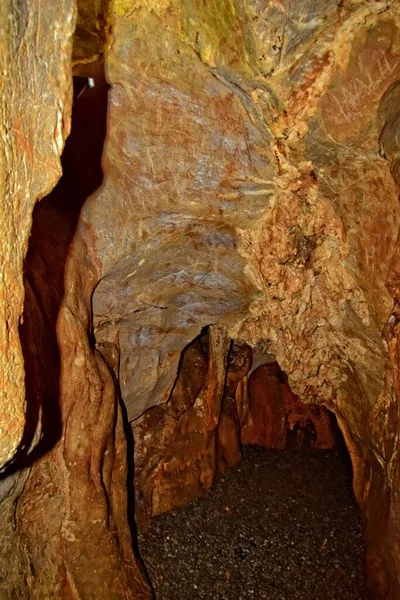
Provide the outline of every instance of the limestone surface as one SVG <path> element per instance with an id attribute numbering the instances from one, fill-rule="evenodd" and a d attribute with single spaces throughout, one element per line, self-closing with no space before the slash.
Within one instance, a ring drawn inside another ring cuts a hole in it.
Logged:
<path id="1" fill-rule="evenodd" d="M 82 217 L 95 233 L 95 246 L 102 277 L 93 294 L 94 333 L 97 341 L 118 356 L 118 377 L 131 421 L 152 406 L 166 403 L 173 387 L 182 350 L 205 326 L 216 322 L 228 328 L 229 337 L 271 353 L 288 375 L 290 386 L 303 402 L 323 404 L 336 413 L 353 460 L 355 493 L 365 514 L 370 579 L 386 598 L 399 596 L 398 566 L 400 559 L 394 532 L 389 545 L 389 515 L 397 486 L 397 366 L 385 333 L 393 331 L 393 293 L 387 288 L 393 266 L 400 216 L 395 178 L 397 163 L 395 92 L 399 69 L 399 4 L 388 1 L 277 2 L 228 0 L 204 4 L 191 1 L 145 1 L 134 7 L 119 1 L 111 7 L 112 39 L 106 71 L 110 82 L 109 137 L 103 162 L 106 179 L 100 192 L 86 204 Z M 374 508 L 378 495 L 386 508 L 378 519 Z"/>
<path id="2" fill-rule="evenodd" d="M 80 1 L 75 53 L 71 59 L 71 36 L 76 22 L 73 0 L 32 0 L 26 3 L 7 1 L 0 6 L 1 51 L 0 172 L 1 215 L 0 224 L 0 464 L 23 457 L 0 485 L 3 534 L 1 567 L 9 579 L 3 597 L 72 598 L 149 598 L 150 590 L 132 552 L 128 522 L 126 432 L 139 429 L 154 410 L 171 454 L 162 471 L 145 462 L 146 436 L 137 433 L 137 454 L 145 498 L 149 498 L 146 476 L 161 484 L 194 479 L 175 447 L 179 439 L 198 440 L 191 452 L 201 486 L 210 484 L 216 463 L 223 469 L 237 461 L 239 449 L 232 444 L 239 423 L 250 416 L 245 360 L 229 374 L 228 341 L 274 357 L 288 377 L 290 387 L 303 403 L 327 406 L 337 417 L 353 462 L 355 493 L 365 519 L 369 580 L 382 599 L 400 598 L 399 331 L 400 271 L 398 186 L 400 182 L 399 116 L 400 6 L 396 0 L 212 0 Z M 70 124 L 72 62 L 79 77 L 95 77 L 95 91 L 85 89 L 74 105 L 87 104 L 74 164 L 38 219 L 45 243 L 33 239 L 26 267 L 26 324 L 20 338 L 29 353 L 23 358 L 18 334 L 24 299 L 23 268 L 34 202 L 52 190 L 60 174 L 60 155 Z M 198 348 L 196 377 L 180 390 L 178 374 L 183 351 L 207 326 L 211 328 L 207 361 Z M 106 91 L 105 76 L 109 89 L 101 178 L 96 128 L 85 137 L 84 121 L 94 115 Z M 199 456 L 208 457 L 213 468 L 204 471 Z M 34 383 L 25 394 L 25 377 Z M 53 430 L 49 414 L 58 415 Z M 224 380 L 232 390 L 223 396 Z"/>
<path id="3" fill-rule="evenodd" d="M 323 406 L 302 403 L 289 387 L 286 376 L 275 361 L 262 366 L 255 370 L 249 379 L 249 405 L 246 417 L 240 424 L 240 435 L 242 444 L 250 444 L 272 448 L 292 448 L 307 449 L 312 448 L 329 449 L 338 444 L 340 439 L 332 414 Z"/>
<path id="4" fill-rule="evenodd" d="M 18 329 L 22 318 L 24 296 L 23 273 L 23 261 L 27 248 L 34 204 L 54 187 L 61 174 L 60 155 L 70 128 L 71 82 L 70 62 L 72 37 L 75 25 L 75 6 L 73 0 L 34 0 L 21 4 L 6 0 L 0 6 L 0 92 L 2 100 L 0 115 L 0 366 L 0 468 L 13 457 L 22 439 L 25 425 L 25 398 L 24 359 L 21 348 Z"/>

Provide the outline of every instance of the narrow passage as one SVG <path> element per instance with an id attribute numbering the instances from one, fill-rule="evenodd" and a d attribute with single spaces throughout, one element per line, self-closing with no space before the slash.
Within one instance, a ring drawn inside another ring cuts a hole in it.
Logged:
<path id="1" fill-rule="evenodd" d="M 298 600 L 371 600 L 364 578 L 364 547 L 360 515 L 352 494 L 350 465 L 347 456 L 335 450 L 279 450 L 248 446 L 243 448 L 242 463 L 217 480 L 213 488 L 191 504 L 152 519 L 148 532 L 138 534 L 140 551 L 154 589 L 156 600 Z"/>

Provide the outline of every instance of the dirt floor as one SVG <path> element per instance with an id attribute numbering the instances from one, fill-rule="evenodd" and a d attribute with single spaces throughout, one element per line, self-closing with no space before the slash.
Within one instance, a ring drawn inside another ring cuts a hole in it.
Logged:
<path id="1" fill-rule="evenodd" d="M 189 600 L 205 599 L 228 600 L 262 600 L 370 600 L 364 579 L 364 549 L 360 517 L 351 491 L 351 472 L 347 457 L 335 451 L 268 450 L 256 447 L 245 447 L 241 464 L 218 480 L 212 490 L 188 506 L 152 519 L 148 532 L 139 534 L 139 545 L 157 600 Z"/>

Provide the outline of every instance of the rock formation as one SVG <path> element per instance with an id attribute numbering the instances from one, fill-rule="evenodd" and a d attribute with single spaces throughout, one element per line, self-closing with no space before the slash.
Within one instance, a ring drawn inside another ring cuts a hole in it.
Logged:
<path id="1" fill-rule="evenodd" d="M 277 448 L 318 448 L 325 449 L 334 447 L 340 440 L 335 424 L 334 418 L 324 406 L 308 404 L 303 404 L 291 390 L 287 382 L 287 378 L 275 361 L 259 367 L 254 371 L 249 380 L 249 406 L 247 412 L 247 417 L 241 424 L 241 443 L 246 444 L 256 444 L 261 446 Z"/>
<path id="2" fill-rule="evenodd" d="M 152 516 L 189 502 L 211 486 L 218 471 L 218 435 L 223 399 L 227 353 L 229 341 L 223 328 L 212 326 L 209 332 L 191 344 L 184 352 L 179 375 L 168 403 L 160 405 L 148 411 L 133 423 L 133 428 L 135 443 L 135 464 L 136 512 L 139 523 L 145 521 L 146 517 Z M 241 460 L 238 454 L 237 461 Z"/>
<path id="3" fill-rule="evenodd" d="M 77 222 L 82 203 L 102 182 L 100 161 L 106 126 L 107 95 L 101 58 L 83 67 L 78 63 L 75 73 L 94 77 L 97 83 L 93 89 L 82 88 L 79 78 L 75 87 L 72 132 L 63 154 L 63 176 L 53 191 L 36 206 L 24 271 L 25 299 L 20 335 L 25 364 L 26 423 L 20 446 L 0 481 L 2 527 L 1 531 L 0 594 L 1 598 L 151 598 L 150 590 L 134 553 L 127 519 L 128 471 L 126 440 L 119 396 L 110 370 L 99 353 L 92 348 L 90 310 L 91 294 L 99 276 L 92 253 L 82 243 Z M 27 30 L 21 29 L 22 58 L 28 48 L 27 69 L 37 61 L 42 80 L 31 80 L 46 92 L 50 88 L 55 101 L 53 120 L 46 121 L 39 110 L 44 96 L 29 117 L 34 143 L 39 134 L 38 123 L 42 123 L 51 142 L 45 137 L 27 162 L 34 159 L 35 171 L 26 173 L 21 166 L 24 177 L 39 181 L 25 190 L 27 207 L 16 206 L 16 218 L 23 210 L 25 220 L 14 228 L 24 226 L 27 240 L 33 203 L 37 198 L 36 185 L 44 193 L 50 190 L 60 173 L 59 164 L 55 159 L 55 135 L 61 136 L 53 124 L 64 121 L 62 115 L 57 116 L 64 99 L 60 92 L 72 91 L 71 38 L 75 23 L 75 7 L 62 3 L 56 7 L 50 2 L 32 3 L 31 14 L 26 14 Z M 41 182 L 48 158 L 54 162 L 51 184 L 46 189 Z M 81 46 L 81 40 L 76 37 L 74 57 Z M 21 95 L 25 104 L 32 103 L 32 97 Z M 35 42 L 42 43 L 41 55 L 35 49 Z M 28 75 L 23 72 L 18 77 L 36 77 L 34 71 Z M 25 180 L 21 176 L 18 185 L 23 188 Z M 65 65 L 59 62 L 64 53 Z M 37 38 L 38 31 L 47 36 Z M 21 14 L 14 15 L 17 24 Z M 22 257 L 19 275 L 22 279 Z M 52 27 L 58 32 L 54 39 Z M 69 123 L 68 111 L 64 120 Z"/>
<path id="4" fill-rule="evenodd" d="M 289 387 L 286 376 L 276 362 L 270 362 L 252 371 L 252 349 L 244 344 L 228 344 L 226 333 L 211 326 L 183 351 L 177 379 L 168 401 L 150 409 L 132 423 L 135 452 L 135 478 L 136 522 L 142 528 L 147 528 L 148 518 L 190 502 L 212 486 L 217 475 L 241 461 L 241 444 L 251 444 L 273 448 L 333 448 L 341 442 L 335 419 L 324 406 L 303 404 Z"/>
<path id="5" fill-rule="evenodd" d="M 393 0 L 303 0 L 222 0 L 199 3 L 195 0 L 79 0 L 73 55 L 70 50 L 76 12 L 74 0 L 15 2 L 8 0 L 0 9 L 3 108 L 1 114 L 0 186 L 2 199 L 0 317 L 1 366 L 0 435 L 2 550 L 0 589 L 4 598 L 145 598 L 151 595 L 132 549 L 127 513 L 133 509 L 126 437 L 136 435 L 137 502 L 164 509 L 174 502 L 173 493 L 148 496 L 149 490 L 174 479 L 199 491 L 211 484 L 212 474 L 239 459 L 238 426 L 250 417 L 247 382 L 249 347 L 275 357 L 302 403 L 325 406 L 336 415 L 352 459 L 355 493 L 365 518 L 369 581 L 383 599 L 400 597 L 400 567 L 398 422 L 399 414 L 399 203 L 400 164 L 399 125 L 400 4 Z M 60 174 L 60 154 L 71 125 L 72 74 L 77 75 L 70 142 L 63 155 L 63 179 L 36 210 L 27 256 L 33 204 L 53 189 Z M 147 443 L 155 444 L 164 461 L 156 467 L 146 460 Z M 229 362 L 230 339 L 239 358 Z M 101 166 L 99 160 L 105 135 L 108 84 L 107 131 Z M 209 325 L 208 342 L 198 336 Z M 25 306 L 22 262 L 25 255 Z M 187 452 L 176 447 L 186 439 Z M 92 77 L 94 89 L 83 81 Z"/>
<path id="6" fill-rule="evenodd" d="M 53 189 L 60 175 L 60 155 L 70 128 L 71 82 L 69 57 L 74 24 L 75 8 L 72 0 L 63 0 L 57 7 L 54 3 L 33 1 L 21 9 L 11 0 L 2 3 L 0 11 L 1 45 L 1 93 L 2 97 L 0 163 L 1 214 L 0 225 L 1 245 L 0 254 L 1 276 L 0 299 L 0 380 L 2 393 L 0 403 L 0 465 L 2 466 L 14 456 L 22 440 L 25 426 L 24 361 L 19 341 L 18 328 L 22 318 L 24 296 L 23 277 L 23 260 L 27 247 L 34 203 Z M 54 32 L 50 32 L 47 27 L 50 22 L 54 24 Z"/>

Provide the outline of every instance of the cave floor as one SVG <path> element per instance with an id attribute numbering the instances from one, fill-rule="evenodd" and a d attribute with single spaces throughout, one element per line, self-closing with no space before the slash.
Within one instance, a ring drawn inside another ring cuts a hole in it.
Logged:
<path id="1" fill-rule="evenodd" d="M 275 600 L 370 600 L 364 577 L 364 549 L 360 516 L 352 494 L 350 468 L 347 457 L 335 451 L 268 450 L 257 447 L 245 447 L 241 464 L 219 478 L 213 488 L 189 505 L 152 519 L 148 532 L 139 534 L 139 545 L 157 600 L 184 600 L 207 599 L 230 600 L 264 599 Z"/>

